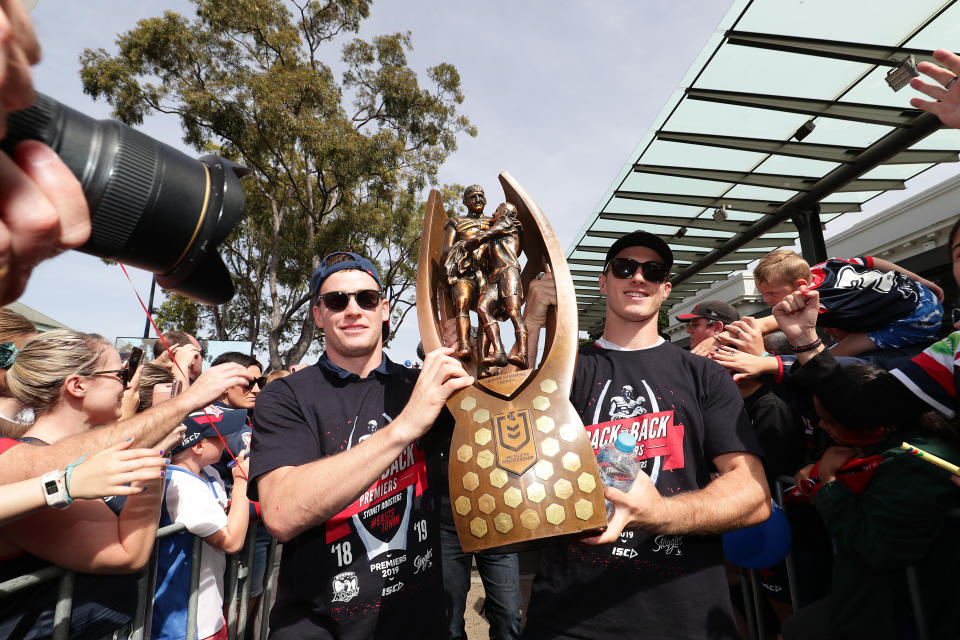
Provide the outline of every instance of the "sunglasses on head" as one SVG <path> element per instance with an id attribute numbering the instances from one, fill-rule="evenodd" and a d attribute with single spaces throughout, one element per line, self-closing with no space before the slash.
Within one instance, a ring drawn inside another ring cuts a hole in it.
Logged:
<path id="1" fill-rule="evenodd" d="M 614 258 L 607 266 L 604 270 L 605 274 L 608 270 L 614 277 L 622 279 L 631 279 L 639 268 L 645 280 L 651 282 L 658 283 L 663 282 L 669 278 L 669 269 L 665 263 L 657 261 L 650 261 L 642 262 L 629 258 Z"/>
<path id="2" fill-rule="evenodd" d="M 381 291 L 368 289 L 354 292 L 333 291 L 317 296 L 322 300 L 325 307 L 332 312 L 339 312 L 344 310 L 348 306 L 350 297 L 354 297 L 358 306 L 363 309 L 368 310 L 374 310 L 381 301 Z"/>
<path id="3" fill-rule="evenodd" d="M 261 376 L 251 380 L 248 384 L 246 389 L 248 392 L 252 390 L 255 385 L 260 387 L 261 391 L 266 383 L 266 376 Z"/>

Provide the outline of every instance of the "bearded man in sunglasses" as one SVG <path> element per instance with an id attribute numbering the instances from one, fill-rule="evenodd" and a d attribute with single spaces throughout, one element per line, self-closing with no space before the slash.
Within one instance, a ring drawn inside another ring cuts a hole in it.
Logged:
<path id="1" fill-rule="evenodd" d="M 579 540 L 560 539 L 541 550 L 523 635 L 524 639 L 606 637 L 738 638 L 724 568 L 720 532 L 763 522 L 770 515 L 770 497 L 759 456 L 760 450 L 734 382 L 719 364 L 667 344 L 658 334 L 659 310 L 671 292 L 669 277 L 674 255 L 666 243 L 655 235 L 637 230 L 618 239 L 608 251 L 598 286 L 607 299 L 603 337 L 580 348 L 571 399 L 586 426 L 595 450 L 610 443 L 621 429 L 631 432 L 637 439 L 636 455 L 642 469 L 628 493 L 605 487 L 605 497 L 616 506 L 604 533 Z M 538 332 L 557 294 L 550 273 L 531 283 L 525 313 L 530 334 L 527 347 L 535 363 Z M 623 397 L 643 404 L 644 412 L 623 412 Z M 570 585 L 589 585 L 589 598 L 583 590 Z"/>
<path id="2" fill-rule="evenodd" d="M 277 600 L 270 614 L 271 639 L 300 638 L 447 638 L 439 538 L 440 488 L 447 482 L 441 473 L 441 448 L 454 423 L 443 405 L 450 394 L 474 382 L 448 348 L 427 353 L 422 370 L 409 369 L 387 359 L 382 350 L 390 310 L 374 263 L 356 253 L 340 252 L 325 257 L 311 279 L 314 322 L 324 332 L 325 350 L 318 363 L 270 383 L 256 399 L 249 493 L 260 500 L 265 526 L 284 544 Z"/>

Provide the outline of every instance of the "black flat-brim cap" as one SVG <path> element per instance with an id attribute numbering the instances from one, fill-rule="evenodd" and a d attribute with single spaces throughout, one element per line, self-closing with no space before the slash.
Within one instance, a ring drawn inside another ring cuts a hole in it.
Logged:
<path id="1" fill-rule="evenodd" d="M 666 242 L 656 235 L 645 231 L 638 230 L 627 234 L 616 240 L 607 252 L 604 267 L 604 271 L 609 264 L 620 252 L 629 247 L 638 246 L 646 247 L 654 251 L 660 255 L 661 259 L 667 266 L 668 270 L 672 269 L 673 261 L 673 254 Z"/>

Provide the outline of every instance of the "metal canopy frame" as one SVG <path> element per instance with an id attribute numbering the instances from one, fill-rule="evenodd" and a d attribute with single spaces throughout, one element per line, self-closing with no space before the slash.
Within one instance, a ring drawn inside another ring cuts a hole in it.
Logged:
<path id="1" fill-rule="evenodd" d="M 580 232 L 567 254 L 577 291 L 581 329 L 594 332 L 602 326 L 606 303 L 596 286 L 605 253 L 614 239 L 639 227 L 657 234 L 670 244 L 675 256 L 671 304 L 702 291 L 776 248 L 798 243 L 809 262 L 826 259 L 823 225 L 841 214 L 860 211 L 863 203 L 887 191 L 905 189 L 905 181 L 939 163 L 960 161 L 960 133 L 942 130 L 938 118 L 908 106 L 909 92 L 895 93 L 883 82 L 887 71 L 911 57 L 917 62 L 932 60 L 931 44 L 949 21 L 960 21 L 960 8 L 954 1 L 916 0 L 904 16 L 902 3 L 891 0 L 849 0 L 841 6 L 821 0 L 787 8 L 777 0 L 737 0 L 685 79 Z M 743 69 L 767 67 L 798 80 L 793 84 L 759 73 L 746 78 Z M 832 20 L 842 11 L 872 16 L 866 21 Z M 850 34 L 847 38 L 818 38 L 823 32 Z"/>

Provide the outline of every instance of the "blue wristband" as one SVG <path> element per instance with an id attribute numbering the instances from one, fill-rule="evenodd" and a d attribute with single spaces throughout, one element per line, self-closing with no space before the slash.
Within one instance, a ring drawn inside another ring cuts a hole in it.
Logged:
<path id="1" fill-rule="evenodd" d="M 70 495 L 70 490 L 69 490 L 72 473 L 74 468 L 86 460 L 86 455 L 82 455 L 79 459 L 72 463 L 68 464 L 64 473 L 64 477 L 65 481 L 64 486 L 67 500 L 67 504 L 73 503 L 73 499 Z"/>

